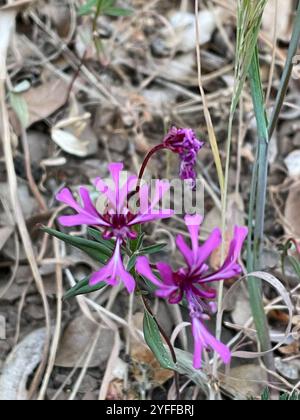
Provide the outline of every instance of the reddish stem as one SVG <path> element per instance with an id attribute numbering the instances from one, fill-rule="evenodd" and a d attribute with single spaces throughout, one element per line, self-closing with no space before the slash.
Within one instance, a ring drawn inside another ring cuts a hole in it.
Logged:
<path id="1" fill-rule="evenodd" d="M 153 155 L 162 150 L 167 149 L 167 148 L 164 144 L 160 144 L 151 149 L 145 158 L 139 173 L 138 182 L 136 190 L 137 194 L 140 190 L 140 185 L 142 180 L 147 166 Z"/>

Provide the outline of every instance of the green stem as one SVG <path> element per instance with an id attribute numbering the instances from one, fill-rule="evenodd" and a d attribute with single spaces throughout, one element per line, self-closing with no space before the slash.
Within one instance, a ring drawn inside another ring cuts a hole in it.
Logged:
<path id="1" fill-rule="evenodd" d="M 294 57 L 296 56 L 297 50 L 299 44 L 300 36 L 300 1 L 299 1 L 295 20 L 293 28 L 293 32 L 288 52 L 287 59 L 284 69 L 279 88 L 273 112 L 270 120 L 269 129 L 269 137 L 271 138 L 274 133 L 283 104 L 288 89 L 289 83 L 292 73 L 294 62 Z"/>
<path id="2" fill-rule="evenodd" d="M 258 142 L 256 160 L 253 170 L 250 201 L 249 216 L 248 259 L 248 271 L 250 272 L 261 269 L 261 261 L 264 233 L 265 212 L 267 192 L 268 162 L 268 143 L 275 130 L 277 124 L 287 91 L 292 72 L 295 57 L 300 38 L 300 1 L 299 1 L 292 37 L 287 58 L 273 112 L 269 125 L 266 116 L 264 104 L 264 96 L 261 81 L 259 67 L 258 49 L 256 49 L 249 72 L 249 76 L 251 85 L 251 90 L 257 123 L 258 137 Z M 261 282 L 251 277 L 248 282 L 251 306 L 261 346 L 261 351 L 268 351 L 272 348 L 269 336 L 268 325 L 264 309 L 262 297 Z M 273 356 L 271 353 L 265 357 L 265 362 L 270 369 L 274 368 L 274 363 Z M 253 230 L 253 221 L 255 221 L 255 227 Z"/>
<path id="3" fill-rule="evenodd" d="M 268 146 L 269 140 L 267 119 L 264 104 L 264 96 L 261 82 L 259 65 L 258 48 L 256 48 L 249 71 L 249 76 L 251 87 L 251 91 L 257 125 L 258 137 L 257 152 L 257 156 L 253 171 L 251 190 L 249 217 L 249 225 L 250 229 L 248 241 L 248 271 L 261 270 L 261 258 L 263 245 L 265 212 L 267 191 L 268 159 Z M 271 349 L 271 344 L 268 325 L 263 303 L 261 281 L 255 278 L 249 278 L 248 283 L 250 298 L 250 302 L 259 340 L 260 341 L 261 351 L 266 352 Z M 270 352 L 265 358 L 265 362 L 268 368 L 274 370 L 274 361 L 273 356 Z M 253 220 L 255 220 L 255 227 L 253 233 Z"/>
<path id="4" fill-rule="evenodd" d="M 99 57 L 102 49 L 102 43 L 97 34 L 96 35 L 97 29 L 97 25 L 98 19 L 100 16 L 102 12 L 103 0 L 98 0 L 97 3 L 95 15 L 93 21 L 93 25 L 92 29 L 95 47 L 98 55 Z"/>

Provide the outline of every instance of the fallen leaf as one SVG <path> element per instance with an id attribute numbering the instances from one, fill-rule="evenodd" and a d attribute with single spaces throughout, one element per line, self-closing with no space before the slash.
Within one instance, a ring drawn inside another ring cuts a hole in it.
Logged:
<path id="1" fill-rule="evenodd" d="M 178 11 L 170 15 L 170 22 L 176 34 L 175 39 L 172 41 L 176 43 L 177 50 L 183 52 L 188 52 L 194 50 L 197 41 L 196 34 L 196 22 L 195 15 L 192 13 Z M 200 41 L 200 45 L 204 45 L 211 40 L 212 35 L 216 28 L 216 19 L 215 15 L 218 9 L 213 12 L 208 10 L 204 10 L 199 13 Z M 167 32 L 170 34 L 170 31 Z"/>
<path id="2" fill-rule="evenodd" d="M 42 359 L 46 334 L 45 329 L 40 329 L 33 332 L 22 340 L 14 349 L 8 357 L 4 364 L 0 378 L 0 400 L 5 401 L 27 400 L 27 386 L 28 380 Z"/>
<path id="3" fill-rule="evenodd" d="M 280 358 L 276 358 L 275 361 L 275 365 L 276 369 L 281 375 L 290 380 L 295 381 L 299 380 L 299 366 L 291 361 L 285 361 Z"/>
<path id="4" fill-rule="evenodd" d="M 299 177 L 300 175 L 300 150 L 295 150 L 286 157 L 284 161 L 286 166 L 287 166 L 289 176 L 295 178 Z"/>
<path id="5" fill-rule="evenodd" d="M 71 368 L 75 366 L 93 340 L 95 336 L 98 326 L 83 316 L 81 316 L 73 320 L 67 327 L 63 334 L 55 363 L 56 366 Z M 114 340 L 114 335 L 113 331 L 103 328 L 93 356 L 88 367 L 97 367 L 105 365 L 110 355 Z M 78 367 L 83 367 L 86 360 L 82 360 Z"/>
<path id="6" fill-rule="evenodd" d="M 299 342 L 295 341 L 293 343 L 289 345 L 283 346 L 278 349 L 281 354 L 290 356 L 291 355 L 295 355 L 299 354 L 300 347 Z"/>
<path id="7" fill-rule="evenodd" d="M 17 10 L 21 10 L 23 8 L 27 7 L 31 4 L 35 2 L 37 0 L 18 0 L 4 6 L 0 7 L 0 12 L 5 11 Z"/>
<path id="8" fill-rule="evenodd" d="M 243 395 L 247 399 L 250 397 L 254 398 L 260 395 L 268 382 L 267 379 L 267 374 L 263 368 L 258 365 L 252 364 L 248 364 L 246 365 L 237 367 L 231 369 L 229 374 L 224 378 L 224 387 L 229 390 L 233 390 L 233 395 Z"/>
<path id="9" fill-rule="evenodd" d="M 287 222 L 288 226 L 285 227 L 287 234 L 291 235 L 296 238 L 300 238 L 300 215 L 299 211 L 300 205 L 300 188 L 296 186 L 291 188 L 288 197 L 286 201 L 285 211 L 284 215 Z"/>
<path id="10" fill-rule="evenodd" d="M 96 153 L 98 146 L 98 141 L 96 136 L 90 126 L 90 122 L 91 114 L 84 112 L 75 100 L 74 100 L 68 118 L 61 121 L 54 126 L 51 133 L 52 139 L 62 150 L 72 155 L 83 158 Z"/>
<path id="11" fill-rule="evenodd" d="M 22 99 L 27 105 L 28 120 L 26 127 L 27 128 L 39 121 L 46 119 L 58 110 L 66 103 L 67 97 L 68 87 L 67 83 L 59 79 L 53 79 L 37 87 L 33 87 L 27 91 L 19 95 L 19 101 Z M 12 125 L 16 133 L 20 135 L 20 125 L 13 111 L 10 115 Z"/>

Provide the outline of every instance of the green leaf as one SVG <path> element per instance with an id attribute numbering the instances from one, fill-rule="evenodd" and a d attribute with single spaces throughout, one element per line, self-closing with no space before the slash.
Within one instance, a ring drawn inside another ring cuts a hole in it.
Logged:
<path id="1" fill-rule="evenodd" d="M 134 230 L 137 234 L 137 238 L 132 240 L 129 242 L 130 244 L 129 248 L 132 253 L 134 253 L 140 249 L 142 247 L 145 235 L 142 231 L 141 225 L 137 225 L 133 227 Z"/>
<path id="2" fill-rule="evenodd" d="M 116 2 L 116 0 L 102 0 L 102 2 L 101 6 L 102 10 L 104 10 L 108 8 L 110 8 L 114 6 Z"/>
<path id="3" fill-rule="evenodd" d="M 106 248 L 108 252 L 111 251 L 113 252 L 115 249 L 115 242 L 112 240 L 104 240 L 101 232 L 97 230 L 92 228 L 88 228 L 88 234 L 94 239 L 98 242 L 105 248 Z"/>
<path id="4" fill-rule="evenodd" d="M 135 265 L 136 265 L 137 255 L 133 255 L 130 259 L 127 265 L 127 271 L 130 272 L 134 269 Z"/>
<path id="5" fill-rule="evenodd" d="M 97 0 L 89 0 L 88 2 L 81 6 L 78 10 L 78 14 L 79 16 L 83 16 L 91 14 L 94 12 L 94 8 L 95 8 L 97 4 Z"/>
<path id="6" fill-rule="evenodd" d="M 28 107 L 26 101 L 22 95 L 17 93 L 10 92 L 9 96 L 10 100 L 10 103 L 18 118 L 23 128 L 24 128 L 28 127 L 29 121 L 29 114 Z"/>
<path id="7" fill-rule="evenodd" d="M 291 256 L 288 256 L 288 260 L 289 260 L 295 272 L 300 279 L 300 265 L 299 261 L 295 258 Z"/>
<path id="8" fill-rule="evenodd" d="M 193 356 L 191 353 L 175 348 L 175 350 L 177 361 L 177 365 L 176 370 L 179 374 L 183 374 L 187 377 L 202 389 L 208 398 L 209 397 L 210 391 L 210 380 L 208 376 L 204 370 L 199 369 L 195 369 L 193 365 Z"/>
<path id="9" fill-rule="evenodd" d="M 133 10 L 123 8 L 119 8 L 111 7 L 103 10 L 103 14 L 110 16 L 117 17 L 127 17 L 132 15 L 133 14 Z"/>
<path id="10" fill-rule="evenodd" d="M 270 391 L 268 387 L 266 387 L 263 392 L 261 396 L 261 400 L 264 401 L 269 401 L 270 399 Z"/>
<path id="11" fill-rule="evenodd" d="M 64 295 L 64 300 L 66 300 L 70 299 L 76 296 L 88 294 L 96 291 L 100 290 L 106 286 L 107 286 L 107 283 L 103 282 L 99 283 L 98 284 L 94 286 L 90 286 L 89 283 L 89 277 L 80 281 Z"/>
<path id="12" fill-rule="evenodd" d="M 146 255 L 151 255 L 156 254 L 162 251 L 167 245 L 168 244 L 162 243 L 160 244 L 159 244 L 147 247 L 144 248 L 139 251 L 138 254 L 143 256 Z"/>
<path id="13" fill-rule="evenodd" d="M 170 354 L 167 350 L 163 342 L 156 322 L 152 316 L 145 310 L 144 321 L 144 325 L 143 325 L 145 340 L 151 350 L 163 368 L 171 370 L 175 370 L 176 366 L 172 359 Z"/>
<path id="14" fill-rule="evenodd" d="M 98 262 L 105 264 L 110 257 L 112 256 L 112 252 L 102 245 L 94 241 L 87 240 L 82 238 L 69 235 L 62 233 L 56 230 L 45 227 L 42 227 L 42 230 L 46 233 L 59 239 L 81 250 Z"/>

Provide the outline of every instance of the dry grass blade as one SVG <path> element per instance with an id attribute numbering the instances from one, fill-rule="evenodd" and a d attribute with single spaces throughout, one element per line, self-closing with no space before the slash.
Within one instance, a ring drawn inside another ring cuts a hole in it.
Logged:
<path id="1" fill-rule="evenodd" d="M 28 261 L 30 265 L 37 287 L 42 299 L 45 313 L 47 334 L 46 332 L 46 341 L 45 345 L 44 358 L 33 382 L 35 388 L 39 381 L 44 368 L 49 348 L 51 330 L 49 310 L 47 299 L 44 288 L 43 283 L 36 260 L 30 236 L 27 228 L 18 194 L 17 185 L 17 179 L 14 165 L 12 148 L 11 144 L 10 129 L 7 108 L 5 99 L 6 63 L 6 57 L 11 38 L 14 28 L 17 9 L 15 8 L 6 11 L 0 11 L 0 20 L 2 32 L 2 38 L 0 44 L 0 48 L 2 56 L 0 71 L 0 110 L 1 116 L 0 125 L 2 130 L 1 134 L 7 172 L 8 182 L 10 189 L 11 200 L 14 211 L 14 215 L 24 247 Z"/>
<path id="2" fill-rule="evenodd" d="M 218 175 L 219 182 L 222 193 L 224 192 L 224 176 L 220 154 L 216 137 L 215 132 L 213 125 L 212 120 L 208 106 L 206 96 L 203 87 L 202 80 L 201 61 L 200 48 L 200 44 L 198 41 L 196 46 L 197 54 L 198 79 L 198 83 L 202 99 L 204 110 L 204 114 L 206 122 L 210 144 L 211 146 L 214 159 Z M 195 0 L 195 5 L 196 27 L 196 39 L 198 40 L 200 39 L 199 16 L 199 1 Z"/>
<path id="3" fill-rule="evenodd" d="M 40 393 L 38 399 L 43 400 L 45 396 L 50 378 L 55 362 L 56 357 L 61 333 L 62 323 L 62 311 L 63 285 L 62 264 L 59 262 L 61 259 L 59 244 L 60 246 L 59 239 L 53 238 L 53 244 L 55 257 L 57 261 L 56 268 L 56 274 L 57 292 L 56 290 L 57 304 L 56 327 L 53 335 L 53 339 L 47 368 L 43 381 Z"/>

